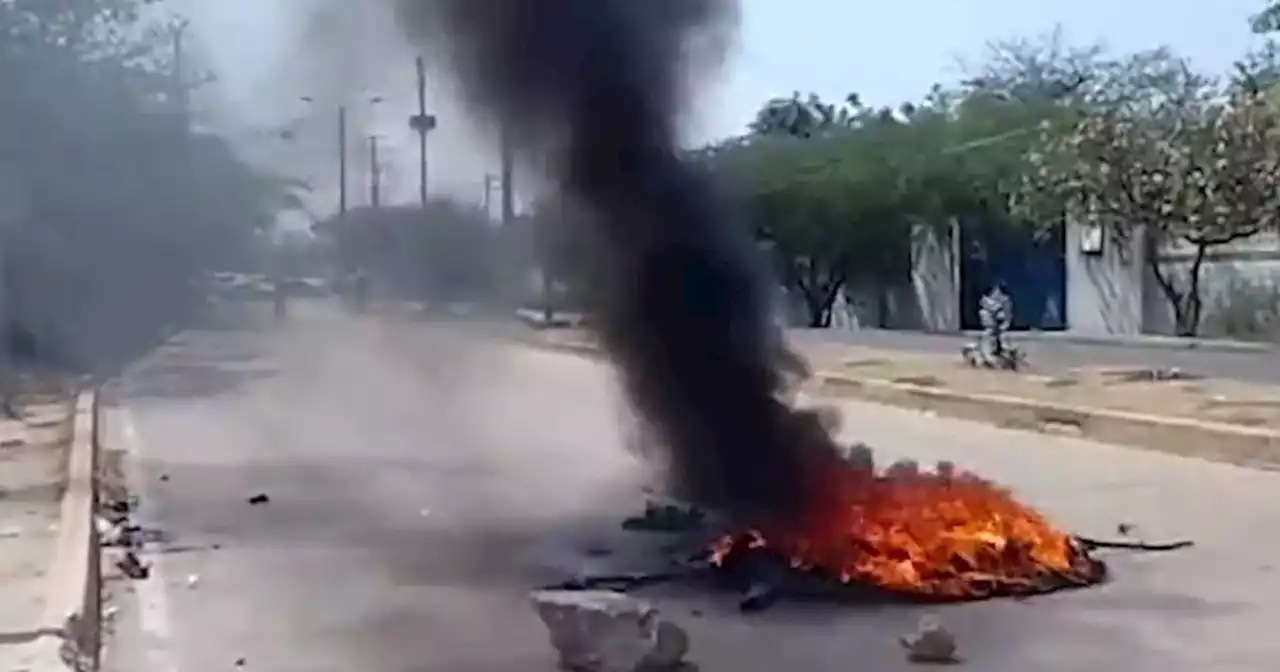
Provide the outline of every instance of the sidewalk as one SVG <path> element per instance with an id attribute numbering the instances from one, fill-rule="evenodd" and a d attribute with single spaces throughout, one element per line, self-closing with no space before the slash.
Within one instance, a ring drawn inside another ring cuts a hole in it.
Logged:
<path id="1" fill-rule="evenodd" d="M 814 375 L 830 375 L 978 394 L 999 395 L 1072 406 L 1101 408 L 1160 416 L 1199 420 L 1248 427 L 1280 427 L 1280 387 L 1242 381 L 1191 376 L 1175 379 L 1155 379 L 1173 372 L 1144 366 L 1095 366 L 1040 370 L 1035 360 L 1029 362 L 1027 371 L 1015 372 L 975 369 L 965 364 L 958 350 L 953 354 L 863 346 L 813 339 L 793 340 L 792 346 L 809 361 Z M 582 342 L 588 339 L 584 332 L 566 329 L 542 331 L 545 341 L 555 344 Z"/>
<path id="2" fill-rule="evenodd" d="M 26 406 L 24 421 L 0 420 L 0 670 L 9 671 L 13 666 L 12 658 L 21 645 L 41 634 L 35 629 L 42 616 L 48 585 L 44 575 L 52 563 L 58 533 L 61 494 L 65 482 L 70 430 L 68 405 L 53 403 Z"/>
<path id="3" fill-rule="evenodd" d="M 963 362 L 960 355 L 928 354 L 877 348 L 809 343 L 800 348 L 816 372 L 976 394 L 998 395 L 1075 407 L 1100 408 L 1149 415 L 1259 428 L 1280 428 L 1280 387 L 1233 380 L 1197 377 L 1181 371 L 1140 366 L 1100 366 L 1078 367 L 1063 371 L 1038 371 L 1034 359 L 1022 373 L 972 368 Z"/>

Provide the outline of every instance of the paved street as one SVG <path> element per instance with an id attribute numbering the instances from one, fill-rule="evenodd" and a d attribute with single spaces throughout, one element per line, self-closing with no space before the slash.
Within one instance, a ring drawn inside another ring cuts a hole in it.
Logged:
<path id="1" fill-rule="evenodd" d="M 1083 366 L 1137 366 L 1161 369 L 1175 368 L 1202 376 L 1233 379 L 1270 384 L 1280 384 L 1280 351 L 1221 351 L 1124 344 L 1113 345 L 1040 339 L 1033 335 L 1022 335 L 1015 332 L 1010 338 L 1027 353 L 1029 361 L 1034 368 L 1053 372 Z M 913 332 L 872 330 L 854 331 L 828 329 L 818 330 L 795 329 L 790 332 L 792 338 L 801 343 L 813 341 L 922 352 L 959 355 L 961 347 L 974 340 L 973 336 Z"/>
<path id="2" fill-rule="evenodd" d="M 282 671 L 550 671 L 555 668 L 542 628 L 525 601 L 525 590 L 576 564 L 589 548 L 627 543 L 617 520 L 640 505 L 641 470 L 618 444 L 619 405 L 600 364 L 486 338 L 479 327 L 444 327 L 386 318 L 350 319 L 324 306 L 298 305 L 286 325 L 227 323 L 169 344 L 128 376 L 109 415 L 109 445 L 127 447 L 139 457 L 145 517 L 171 534 L 172 553 L 152 556 L 157 572 L 123 599 L 108 669 L 174 672 L 236 669 Z M 1151 537 L 1192 536 L 1200 546 L 1176 554 L 1115 557 L 1115 582 L 1098 589 L 1026 601 L 1001 601 L 941 609 L 941 616 L 958 635 L 962 652 L 974 670 L 1257 670 L 1272 665 L 1280 646 L 1270 635 L 1280 611 L 1280 584 L 1271 565 L 1280 551 L 1279 475 L 1067 439 L 1025 434 L 887 408 L 846 403 L 847 431 L 888 455 L 951 460 L 1005 482 L 1060 522 L 1081 532 L 1107 537 L 1119 522 L 1135 523 Z M 705 670 L 908 670 L 897 636 L 913 628 L 923 608 L 886 605 L 842 606 L 783 604 L 750 619 L 736 614 L 734 598 L 667 586 L 653 595 L 694 636 L 692 657 Z M 271 501 L 254 507 L 245 499 L 262 491 Z"/>

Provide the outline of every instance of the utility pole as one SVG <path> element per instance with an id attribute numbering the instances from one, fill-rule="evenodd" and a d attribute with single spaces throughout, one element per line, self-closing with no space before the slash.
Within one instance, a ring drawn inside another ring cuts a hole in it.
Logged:
<path id="1" fill-rule="evenodd" d="M 418 110 L 417 114 L 411 117 L 409 121 L 410 128 L 419 134 L 419 194 L 422 207 L 426 209 L 428 200 L 428 180 L 427 135 L 437 127 L 437 119 L 434 115 L 428 114 L 426 107 L 426 82 L 425 63 L 422 55 L 415 58 Z"/>
<path id="2" fill-rule="evenodd" d="M 381 171 L 378 154 L 378 136 L 372 134 L 369 138 L 370 184 L 370 206 L 375 209 L 380 207 L 381 203 L 380 195 L 381 181 Z"/>
<path id="3" fill-rule="evenodd" d="M 502 226 L 507 229 L 515 223 L 514 184 L 514 164 L 515 152 L 513 132 L 509 119 L 504 117 L 500 122 L 499 134 L 500 150 L 500 173 L 502 205 Z M 554 286 L 550 264 L 544 259 L 539 271 L 542 297 L 544 326 L 552 326 L 555 314 L 554 297 Z"/>
<path id="4" fill-rule="evenodd" d="M 181 17 L 169 25 L 170 37 L 172 41 L 173 59 L 171 75 L 173 92 L 173 105 L 184 130 L 190 130 L 190 92 L 184 67 L 184 35 L 190 24 L 189 20 Z"/>
<path id="5" fill-rule="evenodd" d="M 486 173 L 484 177 L 483 208 L 486 218 L 492 220 L 492 214 L 491 205 L 492 203 L 492 192 L 498 181 L 498 176 L 491 173 Z"/>
<path id="6" fill-rule="evenodd" d="M 502 206 L 501 220 L 504 227 L 512 224 L 515 220 L 513 175 L 514 169 L 514 151 L 512 133 L 509 122 L 503 118 L 499 131 L 500 135 L 500 170 Z"/>
<path id="7" fill-rule="evenodd" d="M 348 208 L 347 185 L 347 150 L 346 123 L 347 109 L 345 105 L 338 107 L 338 127 L 337 131 L 339 184 L 339 215 L 346 215 Z"/>

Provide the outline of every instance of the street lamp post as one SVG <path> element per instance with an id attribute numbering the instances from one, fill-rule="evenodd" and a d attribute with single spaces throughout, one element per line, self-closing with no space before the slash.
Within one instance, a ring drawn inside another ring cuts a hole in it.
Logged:
<path id="1" fill-rule="evenodd" d="M 491 173 L 486 173 L 484 177 L 484 184 L 482 205 L 486 220 L 492 221 L 492 193 L 496 185 L 498 187 L 499 177 Z"/>
<path id="2" fill-rule="evenodd" d="M 378 151 L 378 135 L 370 135 L 368 139 L 369 143 L 370 179 L 370 206 L 376 209 L 380 207 L 381 203 L 381 170 Z"/>
<path id="3" fill-rule="evenodd" d="M 186 33 L 190 26 L 190 21 L 184 18 L 178 18 L 169 27 L 169 34 L 172 45 L 173 60 L 171 72 L 173 95 L 173 104 L 183 125 L 183 131 L 187 133 L 190 129 L 190 86 L 186 80 L 186 73 L 184 67 L 185 57 L 184 40 Z"/>
<path id="4" fill-rule="evenodd" d="M 419 192 L 421 205 L 425 210 L 428 200 L 428 177 L 427 140 L 428 134 L 437 127 L 437 116 L 428 113 L 426 107 L 426 87 L 425 64 L 423 57 L 419 56 L 415 58 L 418 110 L 417 114 L 410 117 L 409 126 L 419 137 Z"/>
<path id="5" fill-rule="evenodd" d="M 512 226 L 515 218 L 514 205 L 514 152 L 512 132 L 509 120 L 502 118 L 500 122 L 499 134 L 500 150 L 500 159 L 501 203 L 502 207 L 501 220 L 504 227 Z"/>
<path id="6" fill-rule="evenodd" d="M 347 107 L 343 105 L 338 108 L 338 119 L 337 140 L 338 144 L 339 210 L 340 216 L 345 217 L 348 209 L 347 186 L 347 170 L 346 149 L 347 145 L 346 134 L 346 125 Z"/>
<path id="7" fill-rule="evenodd" d="M 337 109 L 337 135 L 338 165 L 338 203 L 340 215 L 345 215 L 348 210 L 348 185 L 347 175 L 348 171 L 347 150 L 348 146 L 347 135 L 347 125 L 348 107 L 340 104 Z M 371 106 L 380 104 L 384 99 L 380 96 L 372 96 L 365 101 Z M 303 96 L 299 99 L 305 103 L 310 104 L 315 102 L 315 98 L 310 96 Z"/>

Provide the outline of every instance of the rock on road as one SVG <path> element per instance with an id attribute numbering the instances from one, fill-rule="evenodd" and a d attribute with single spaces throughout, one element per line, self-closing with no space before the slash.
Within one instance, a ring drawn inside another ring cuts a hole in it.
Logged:
<path id="1" fill-rule="evenodd" d="M 172 552 L 150 556 L 157 572 L 121 596 L 116 636 L 107 653 L 108 670 L 154 672 L 215 670 L 449 672 L 555 670 L 554 657 L 525 593 L 595 546 L 625 543 L 617 521 L 639 507 L 643 471 L 619 444 L 620 407 L 604 366 L 570 356 L 534 350 L 485 336 L 480 328 L 432 325 L 379 317 L 351 318 L 321 304 L 300 304 L 286 323 L 226 325 L 185 334 L 137 366 L 118 387 L 106 438 L 136 460 L 144 519 L 169 533 Z M 1199 546 L 1179 554 L 1114 557 L 1115 581 L 1101 588 L 1025 601 L 1000 601 L 935 609 L 958 636 L 961 654 L 978 670 L 1254 670 L 1273 664 L 1280 647 L 1269 634 L 1280 611 L 1280 583 L 1271 565 L 1280 550 L 1279 475 L 1062 438 L 1025 434 L 871 405 L 843 403 L 848 433 L 875 445 L 884 458 L 950 459 L 1007 484 L 1054 519 L 1083 533 L 1109 537 L 1123 521 L 1152 536 L 1193 536 Z M 669 586 L 653 593 L 664 612 L 691 630 L 694 660 L 705 670 L 892 670 L 909 668 L 896 637 L 913 629 L 923 607 L 784 605 L 750 618 L 737 615 L 733 598 Z M 262 491 L 271 501 L 254 507 L 245 500 Z"/>

